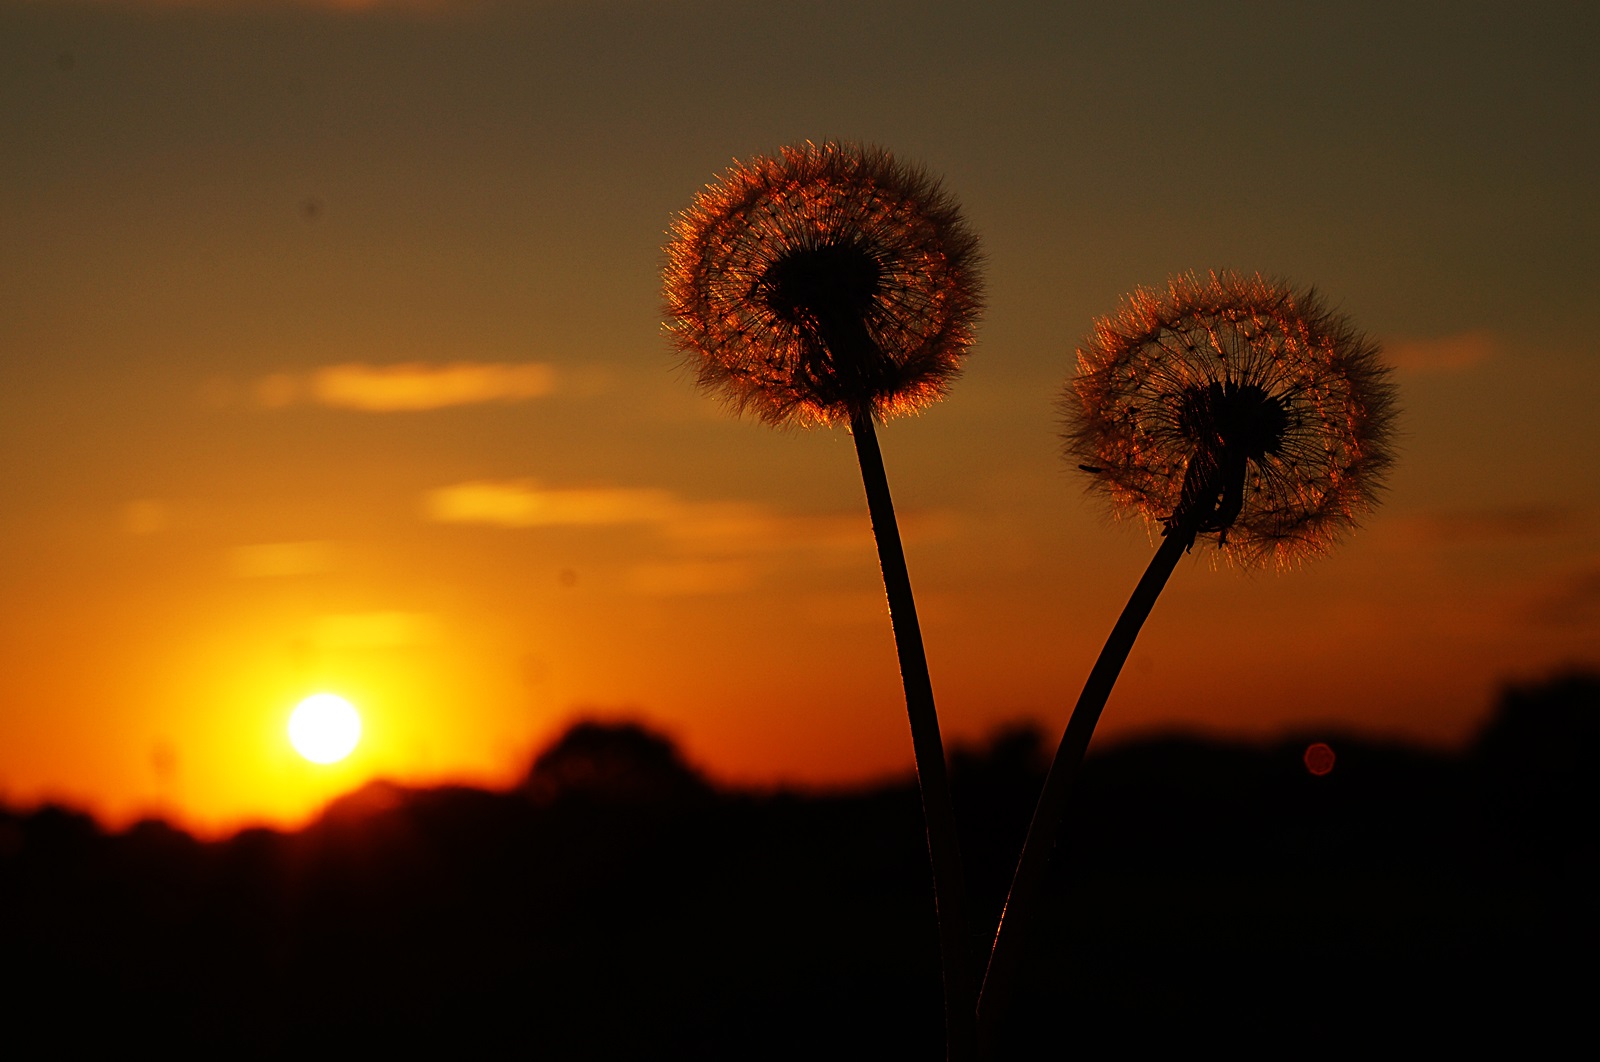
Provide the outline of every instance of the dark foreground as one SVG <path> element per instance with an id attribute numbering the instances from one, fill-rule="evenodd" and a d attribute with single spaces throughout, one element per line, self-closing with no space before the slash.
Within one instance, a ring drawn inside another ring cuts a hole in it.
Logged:
<path id="1" fill-rule="evenodd" d="M 57 808 L 0 816 L 0 956 L 10 988 L 0 1004 L 3 1042 L 47 1044 L 37 1058 L 141 1042 L 180 1056 L 203 1052 L 245 1057 L 394 1051 L 546 1059 L 942 1058 L 932 897 L 915 788 L 908 783 L 830 796 L 718 792 L 682 766 L 672 747 L 641 729 L 580 725 L 540 758 L 519 792 L 372 786 L 333 805 L 317 824 L 294 835 L 255 830 L 209 845 L 155 822 L 107 836 L 88 818 Z M 1057 868 L 1053 910 L 1031 952 L 1010 1045 L 1015 1058 L 1124 1055 L 1152 1046 L 1288 1055 L 1457 1047 L 1510 1036 L 1526 1051 L 1574 1035 L 1588 1042 L 1600 929 L 1600 786 L 1591 760 L 1600 753 L 1600 678 L 1576 677 L 1508 694 L 1474 747 L 1457 759 L 1318 734 L 1338 753 L 1332 773 L 1313 777 L 1302 760 L 1307 739 L 1254 748 L 1176 739 L 1125 745 L 1090 759 Z M 973 901 L 990 933 L 1043 771 L 1038 736 L 1018 731 L 954 758 Z"/>

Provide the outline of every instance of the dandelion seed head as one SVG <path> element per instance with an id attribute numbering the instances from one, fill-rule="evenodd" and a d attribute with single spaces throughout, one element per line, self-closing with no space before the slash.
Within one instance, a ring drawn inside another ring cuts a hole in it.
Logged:
<path id="1" fill-rule="evenodd" d="M 1314 290 L 1298 291 L 1262 277 L 1225 273 L 1174 277 L 1164 293 L 1141 288 L 1125 298 L 1119 313 L 1099 320 L 1077 352 L 1078 370 L 1063 399 L 1068 454 L 1092 472 L 1092 489 L 1105 494 L 1118 514 L 1137 514 L 1167 532 L 1183 527 L 1216 543 L 1225 559 L 1241 566 L 1288 566 L 1324 553 L 1374 505 L 1391 464 L 1395 391 L 1375 343 L 1325 306 Z"/>
<path id="2" fill-rule="evenodd" d="M 954 200 L 924 171 L 898 163 L 883 149 L 848 144 L 808 143 L 734 165 L 675 219 L 665 251 L 664 290 L 668 333 L 706 388 L 771 423 L 843 424 L 859 413 L 880 420 L 919 409 L 945 395 L 973 338 L 982 300 L 976 237 L 964 226 Z"/>

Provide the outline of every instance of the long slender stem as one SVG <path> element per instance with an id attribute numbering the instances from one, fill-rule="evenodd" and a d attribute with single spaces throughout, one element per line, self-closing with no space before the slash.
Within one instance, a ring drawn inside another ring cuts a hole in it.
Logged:
<path id="1" fill-rule="evenodd" d="M 886 591 L 909 718 L 933 876 L 942 963 L 948 1060 L 965 1062 L 976 1057 L 976 988 L 969 960 L 965 891 L 951 792 L 927 664 L 905 558 L 879 446 L 871 417 L 859 414 L 852 418 L 851 428 L 859 460 Z"/>
<path id="2" fill-rule="evenodd" d="M 996 1033 L 1009 1002 L 1012 981 L 1066 807 L 1067 799 L 1097 723 L 1138 634 L 1183 553 L 1194 538 L 1194 530 L 1175 527 L 1166 535 L 1110 634 L 1088 678 L 1071 715 L 1037 804 L 992 948 L 978 1006 L 979 1031 L 985 1054 L 991 1057 L 997 1048 Z"/>

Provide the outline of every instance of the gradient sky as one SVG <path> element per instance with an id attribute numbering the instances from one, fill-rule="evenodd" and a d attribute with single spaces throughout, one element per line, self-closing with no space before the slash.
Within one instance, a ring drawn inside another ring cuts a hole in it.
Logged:
<path id="1" fill-rule="evenodd" d="M 1186 270 L 1255 270 L 1312 285 L 1384 344 L 1398 370 L 1404 435 L 1386 503 L 1333 556 L 1286 575 L 1219 570 L 1197 549 L 1159 602 L 1107 711 L 1102 737 L 1173 725 L 1232 734 L 1349 728 L 1449 744 L 1468 737 L 1501 682 L 1600 661 L 1600 346 L 1599 9 L 1588 3 L 1091 4 L 908 2 L 205 0 L 0 1 L 0 801 L 71 800 L 118 822 L 156 812 L 208 831 L 302 818 L 327 796 L 371 777 L 506 783 L 538 745 L 580 714 L 642 717 L 677 737 L 693 760 L 728 781 L 834 783 L 910 767 L 910 742 L 854 452 L 844 432 L 777 431 L 729 416 L 677 363 L 660 331 L 660 251 L 671 216 L 730 162 L 811 137 L 874 141 L 942 176 L 985 246 L 988 308 L 964 376 L 944 403 L 879 433 L 902 518 L 947 742 L 1029 716 L 1055 730 L 1153 547 L 1144 529 L 1109 520 L 1059 453 L 1055 405 L 1079 338 L 1129 290 Z M 292 704 L 322 688 L 345 694 L 364 712 L 368 741 L 333 769 L 301 763 L 283 738 Z"/>

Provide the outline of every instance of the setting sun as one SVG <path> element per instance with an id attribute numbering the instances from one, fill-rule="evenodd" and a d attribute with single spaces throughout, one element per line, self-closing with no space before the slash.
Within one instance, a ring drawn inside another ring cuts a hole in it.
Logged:
<path id="1" fill-rule="evenodd" d="M 306 698 L 295 708 L 289 720 L 288 731 L 291 744 L 306 759 L 317 764 L 330 764 L 342 760 L 352 752 L 361 737 L 361 720 L 353 706 L 344 698 L 328 693 L 319 693 Z"/>

